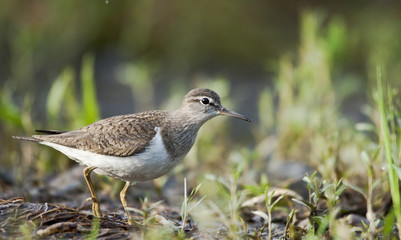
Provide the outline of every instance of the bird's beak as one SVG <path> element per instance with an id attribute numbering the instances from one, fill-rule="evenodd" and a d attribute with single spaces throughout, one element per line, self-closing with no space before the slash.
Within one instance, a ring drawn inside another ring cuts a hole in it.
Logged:
<path id="1" fill-rule="evenodd" d="M 223 107 L 219 110 L 219 112 L 222 116 L 223 115 L 231 116 L 245 121 L 251 122 L 251 120 L 243 115 L 227 109 Z"/>

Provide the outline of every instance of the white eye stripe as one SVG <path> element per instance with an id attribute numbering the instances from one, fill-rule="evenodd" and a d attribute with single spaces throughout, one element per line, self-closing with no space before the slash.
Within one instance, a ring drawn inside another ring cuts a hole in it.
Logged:
<path id="1" fill-rule="evenodd" d="M 211 98 L 206 96 L 197 96 L 199 97 L 194 97 L 187 100 L 193 102 L 197 102 L 201 103 L 201 104 L 206 106 L 207 105 L 216 106 L 214 99 Z"/>

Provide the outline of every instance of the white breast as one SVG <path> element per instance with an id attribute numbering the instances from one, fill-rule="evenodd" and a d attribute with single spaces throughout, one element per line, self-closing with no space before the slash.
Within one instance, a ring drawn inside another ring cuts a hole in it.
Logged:
<path id="1" fill-rule="evenodd" d="M 109 176 L 126 181 L 144 181 L 157 178 L 165 174 L 177 165 L 177 163 L 183 158 L 177 159 L 170 159 L 163 142 L 159 128 L 155 128 L 156 134 L 145 151 L 136 155 L 125 157 L 120 157 L 103 155 L 81 150 L 47 142 L 40 142 L 41 144 L 49 146 L 61 152 L 70 158 L 84 165 L 96 167 L 94 171 L 100 174 Z"/>

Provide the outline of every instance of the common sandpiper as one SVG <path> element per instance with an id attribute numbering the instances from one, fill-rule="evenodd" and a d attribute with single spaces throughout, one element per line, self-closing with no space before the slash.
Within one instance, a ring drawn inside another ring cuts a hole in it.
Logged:
<path id="1" fill-rule="evenodd" d="M 127 209 L 126 194 L 129 186 L 138 181 L 152 180 L 165 174 L 175 167 L 186 155 L 194 144 L 199 129 L 207 121 L 219 115 L 227 115 L 251 122 L 247 117 L 223 107 L 218 94 L 210 89 L 192 89 L 184 98 L 181 107 L 174 111 L 168 111 L 156 110 L 112 117 L 101 120 L 74 131 L 36 130 L 46 135 L 34 135 L 30 137 L 13 136 L 17 139 L 31 141 L 52 147 L 81 164 L 87 166 L 84 170 L 84 176 L 91 194 L 93 215 L 101 217 L 100 205 L 89 174 L 93 171 L 99 174 L 105 175 L 122 180 L 126 182 L 120 193 L 120 198 L 128 219 L 128 223 L 132 223 L 131 215 Z"/>

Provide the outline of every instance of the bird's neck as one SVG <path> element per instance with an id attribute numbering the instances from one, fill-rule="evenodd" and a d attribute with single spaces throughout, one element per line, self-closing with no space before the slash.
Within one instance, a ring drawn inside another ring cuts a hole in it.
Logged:
<path id="1" fill-rule="evenodd" d="M 171 112 L 165 121 L 168 126 L 162 130 L 162 134 L 165 145 L 168 152 L 171 157 L 176 158 L 181 158 L 185 156 L 189 151 L 193 145 L 196 139 L 197 133 L 200 128 L 207 120 L 203 121 L 200 121 L 187 112 L 178 110 L 177 111 Z"/>
<path id="2" fill-rule="evenodd" d="M 199 126 L 197 127 L 199 128 L 207 121 L 214 117 L 213 115 L 209 115 L 202 112 L 198 110 L 194 110 L 190 105 L 183 104 L 180 108 L 176 110 L 171 112 L 171 116 L 176 120 L 174 121 L 180 124 L 193 125 Z"/>

